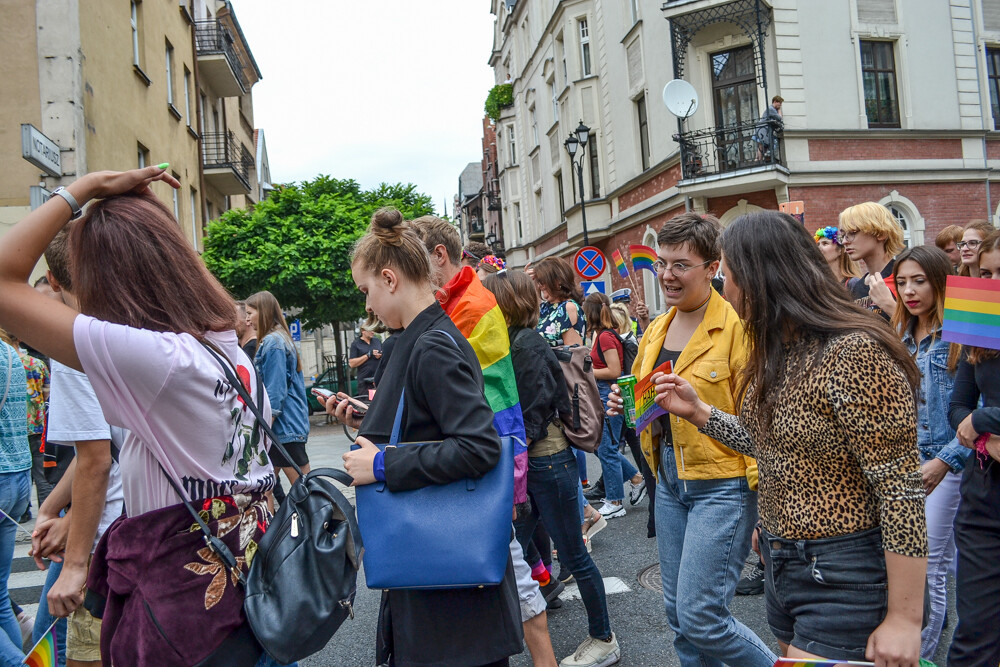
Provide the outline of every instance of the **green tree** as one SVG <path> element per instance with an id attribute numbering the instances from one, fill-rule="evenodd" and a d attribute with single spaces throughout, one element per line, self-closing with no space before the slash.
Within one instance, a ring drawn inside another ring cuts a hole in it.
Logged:
<path id="1" fill-rule="evenodd" d="M 318 328 L 326 324 L 353 321 L 364 315 L 364 299 L 352 280 L 350 269 L 350 251 L 365 231 L 375 210 L 383 206 L 397 207 L 407 220 L 433 212 L 430 197 L 420 194 L 413 184 L 382 184 L 370 190 L 363 190 L 356 181 L 320 176 L 311 181 L 280 186 L 251 210 L 229 210 L 219 220 L 209 224 L 204 242 L 203 258 L 209 269 L 231 293 L 240 299 L 260 290 L 270 290 L 285 309 L 301 309 L 299 316 L 305 329 Z"/>

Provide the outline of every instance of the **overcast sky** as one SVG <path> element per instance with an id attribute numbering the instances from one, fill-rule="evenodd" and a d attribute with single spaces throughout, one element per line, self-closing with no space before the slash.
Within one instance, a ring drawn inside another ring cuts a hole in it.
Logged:
<path id="1" fill-rule="evenodd" d="M 488 0 L 361 0 L 233 0 L 234 9 L 264 79 L 253 87 L 255 126 L 264 130 L 273 182 L 307 181 L 320 174 L 357 180 L 365 188 L 384 182 L 410 182 L 431 197 L 438 214 L 446 197 L 449 215 L 460 172 L 469 162 L 480 161 L 484 101 L 494 79 L 488 61 L 492 47 L 493 18 Z"/>

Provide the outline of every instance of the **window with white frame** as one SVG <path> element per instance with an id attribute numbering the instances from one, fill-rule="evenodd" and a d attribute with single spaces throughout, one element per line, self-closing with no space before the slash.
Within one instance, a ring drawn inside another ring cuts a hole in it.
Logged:
<path id="1" fill-rule="evenodd" d="M 167 41 L 165 55 L 166 69 L 167 101 L 169 105 L 173 105 L 175 97 L 174 92 L 174 86 L 172 70 L 173 70 L 173 59 L 174 49 L 171 44 Z"/>
<path id="2" fill-rule="evenodd" d="M 140 46 L 139 23 L 139 12 L 138 3 L 134 0 L 130 1 L 130 19 L 132 40 L 133 62 L 134 66 L 140 66 Z"/>
<path id="3" fill-rule="evenodd" d="M 633 25 L 637 22 L 639 18 L 638 8 L 639 0 L 629 0 L 630 13 L 631 21 Z"/>
<path id="4" fill-rule="evenodd" d="M 514 124 L 507 124 L 505 131 L 506 136 L 507 134 L 508 154 L 508 166 L 517 166 L 517 159 L 516 144 L 514 132 Z"/>
<path id="5" fill-rule="evenodd" d="M 910 225 L 904 212 L 899 207 L 891 205 L 887 207 L 895 219 L 900 225 L 903 231 L 903 239 L 905 247 L 908 248 L 912 247 L 912 243 Z"/>
<path id="6" fill-rule="evenodd" d="M 560 112 L 560 108 L 557 90 L 555 86 L 554 80 L 548 83 L 548 86 L 552 104 L 552 123 L 553 125 L 559 122 Z"/>
<path id="7" fill-rule="evenodd" d="M 199 233 L 198 217 L 197 192 L 195 188 L 191 186 L 190 191 L 190 209 L 192 217 L 192 236 L 193 246 L 197 251 L 198 247 Z"/>
<path id="8" fill-rule="evenodd" d="M 185 117 L 188 128 L 192 126 L 191 105 L 190 93 L 191 85 L 191 73 L 185 66 L 183 79 L 184 91 L 184 99 Z"/>
<path id="9" fill-rule="evenodd" d="M 519 203 L 514 203 L 513 206 L 514 216 L 516 224 L 518 239 L 519 243 L 524 237 L 522 224 L 521 209 Z"/>
<path id="10" fill-rule="evenodd" d="M 532 106 L 529 111 L 533 143 L 533 146 L 539 146 L 539 135 L 538 131 L 537 120 L 534 106 Z"/>
<path id="11" fill-rule="evenodd" d="M 587 19 L 579 19 L 578 24 L 580 41 L 581 57 L 581 78 L 586 77 L 591 75 L 591 56 L 589 28 Z"/>
<path id="12" fill-rule="evenodd" d="M 171 188 L 172 196 L 173 212 L 176 223 L 179 225 L 180 210 L 179 205 L 179 190 L 176 188 Z M 172 172 L 172 177 L 178 180 L 181 179 L 176 172 Z"/>
<path id="13" fill-rule="evenodd" d="M 645 95 L 641 95 L 635 102 L 637 115 L 638 139 L 639 137 L 641 167 L 643 171 L 649 169 L 650 165 L 650 150 L 648 126 L 648 121 L 646 107 Z"/>

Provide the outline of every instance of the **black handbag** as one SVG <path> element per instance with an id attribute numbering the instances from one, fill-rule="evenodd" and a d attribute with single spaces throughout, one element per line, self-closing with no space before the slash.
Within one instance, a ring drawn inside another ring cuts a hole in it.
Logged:
<path id="1" fill-rule="evenodd" d="M 256 424 L 291 464 L 299 474 L 260 542 L 247 577 L 243 577 L 229 548 L 214 536 L 173 479 L 166 476 L 204 533 L 206 543 L 238 578 L 245 589 L 244 611 L 254 636 L 264 650 L 277 662 L 286 664 L 300 660 L 322 649 L 347 617 L 353 618 L 357 574 L 364 548 L 353 508 L 328 477 L 349 486 L 354 480 L 344 471 L 328 468 L 314 470 L 304 475 L 277 439 L 262 413 L 263 384 L 258 373 L 257 386 L 260 405 L 256 404 L 223 355 L 206 343 L 206 348 L 221 365 L 229 382 L 254 414 Z"/>

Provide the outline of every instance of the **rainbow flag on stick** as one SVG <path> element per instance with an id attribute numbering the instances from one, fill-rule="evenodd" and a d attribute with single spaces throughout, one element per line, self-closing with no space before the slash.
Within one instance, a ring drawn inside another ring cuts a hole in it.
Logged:
<path id="1" fill-rule="evenodd" d="M 619 250 L 615 249 L 612 253 L 612 257 L 619 273 L 622 278 L 629 278 L 628 270 L 624 259 Z"/>
<path id="2" fill-rule="evenodd" d="M 632 267 L 635 272 L 644 269 L 649 271 L 655 274 L 654 264 L 657 259 L 655 251 L 648 246 L 640 244 L 631 244 L 629 248 L 632 263 Z"/>
<path id="3" fill-rule="evenodd" d="M 955 276 L 947 276 L 947 283 L 942 338 L 946 341 L 966 345 L 1000 350 L 1000 281 L 978 278 Z"/>
<path id="4" fill-rule="evenodd" d="M 54 626 L 57 620 L 56 618 L 45 633 L 26 656 L 23 663 L 31 667 L 56 667 L 58 660 L 58 651 L 56 642 Z"/>

